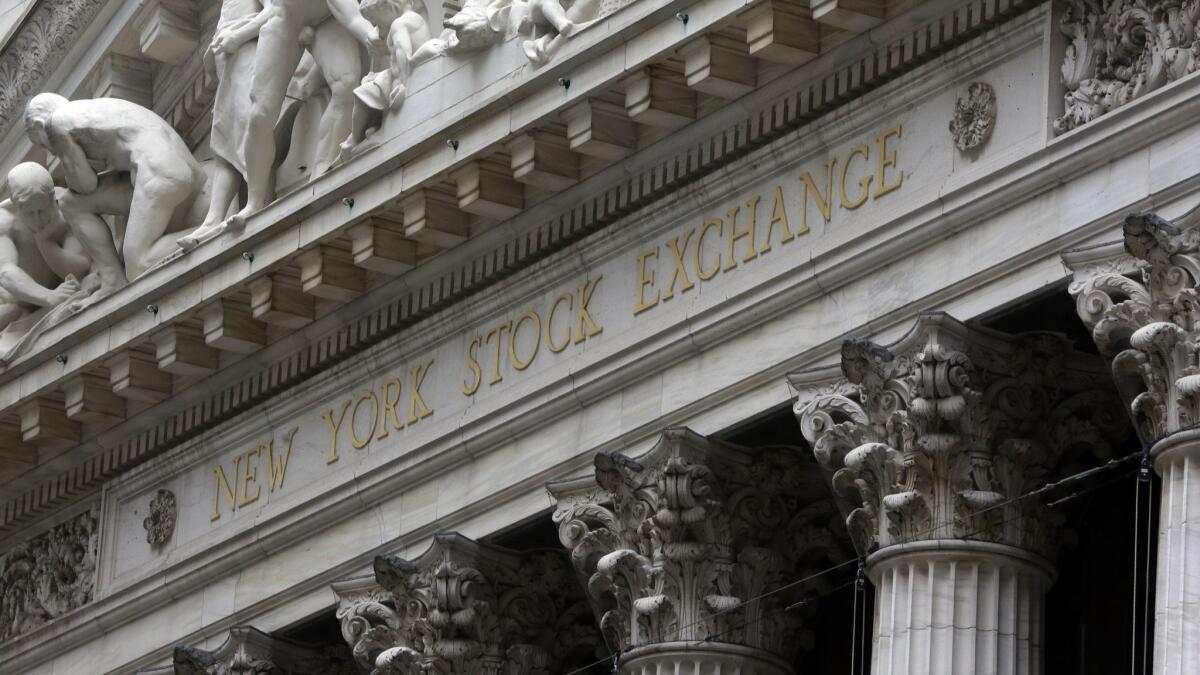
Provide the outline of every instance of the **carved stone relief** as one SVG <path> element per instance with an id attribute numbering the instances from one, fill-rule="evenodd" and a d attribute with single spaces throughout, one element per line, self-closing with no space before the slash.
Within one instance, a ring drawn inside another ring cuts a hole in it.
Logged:
<path id="1" fill-rule="evenodd" d="M 1066 0 L 1061 4 L 1062 12 L 1060 30 L 1068 42 L 1061 70 L 1065 90 L 1064 113 L 1053 124 L 1056 133 L 1065 133 L 1133 100 L 1196 71 L 1198 47 L 1196 25 L 1200 12 L 1200 3 L 1171 0 Z"/>
<path id="2" fill-rule="evenodd" d="M 1039 553 L 1052 554 L 1060 527 L 1053 513 L 1031 500 L 1009 501 L 1053 478 L 1057 467 L 1090 452 L 1106 458 L 1123 439 L 1126 428 L 1118 399 L 1109 391 L 1107 371 L 1091 357 L 1071 351 L 1059 336 L 1048 334 L 1015 338 L 966 326 L 943 314 L 924 314 L 911 333 L 891 348 L 860 340 L 848 340 L 842 346 L 841 373 L 857 390 L 853 395 L 831 394 L 798 400 L 794 411 L 819 463 L 832 473 L 833 488 L 848 512 L 846 523 L 860 553 L 899 543 L 938 539 L 968 539 L 1004 544 Z M 794 384 L 825 377 L 823 372 L 793 374 Z"/>
<path id="3" fill-rule="evenodd" d="M 957 99 L 953 117 L 949 124 L 949 129 L 957 148 L 963 152 L 969 152 L 983 145 L 991 135 L 996 117 L 996 96 L 992 87 L 985 82 L 973 82 L 968 85 L 967 97 Z"/>
<path id="4" fill-rule="evenodd" d="M 576 570 L 587 580 L 587 588 L 608 644 L 626 650 L 645 645 L 706 640 L 790 659 L 804 642 L 798 614 L 780 610 L 808 595 L 823 591 L 821 585 L 760 597 L 765 591 L 852 557 L 839 523 L 834 505 L 818 497 L 825 489 L 819 468 L 801 462 L 790 449 L 750 450 L 707 439 L 686 429 L 669 429 L 647 455 L 634 459 L 616 453 L 596 456 L 594 480 L 570 481 L 549 486 L 558 503 L 554 519 Z"/>
<path id="5" fill-rule="evenodd" d="M 352 675 L 354 666 L 341 660 L 326 647 L 308 645 L 276 637 L 250 626 L 233 626 L 222 646 L 210 651 L 183 645 L 174 647 L 171 666 L 138 670 L 139 675 Z"/>
<path id="6" fill-rule="evenodd" d="M 375 578 L 341 582 L 333 587 L 340 598 L 337 614 L 361 672 L 377 675 L 422 675 L 426 673 L 478 673 L 482 675 L 549 675 L 569 670 L 572 663 L 591 662 L 605 653 L 590 610 L 564 558 L 552 553 L 522 553 L 478 543 L 454 533 L 437 534 L 431 548 L 413 561 L 384 555 L 375 560 Z"/>
<path id="7" fill-rule="evenodd" d="M 177 501 L 173 492 L 165 489 L 159 489 L 149 504 L 149 514 L 143 521 L 143 526 L 147 533 L 147 542 L 154 547 L 161 546 L 169 541 L 174 531 L 177 515 Z"/>
<path id="8" fill-rule="evenodd" d="M 98 524 L 95 510 L 89 510 L 21 544 L 0 555 L 0 641 L 5 641 L 27 633 L 90 602 L 94 592 L 98 535 Z"/>

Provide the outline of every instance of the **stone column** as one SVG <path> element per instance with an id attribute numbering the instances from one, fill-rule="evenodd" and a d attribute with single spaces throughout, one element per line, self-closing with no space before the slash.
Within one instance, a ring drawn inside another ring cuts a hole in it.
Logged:
<path id="1" fill-rule="evenodd" d="M 1194 212 L 1178 227 L 1153 214 L 1131 214 L 1124 220 L 1124 251 L 1110 253 L 1108 258 L 1100 261 L 1095 251 L 1071 251 L 1063 256 L 1076 273 L 1071 288 L 1081 320 L 1088 326 L 1100 351 L 1112 359 L 1112 371 L 1119 390 L 1130 404 L 1138 431 L 1149 450 L 1154 469 L 1161 477 L 1153 658 L 1154 674 L 1200 673 L 1200 431 L 1194 428 L 1200 423 L 1200 361 L 1197 356 L 1200 330 L 1200 231 L 1194 229 L 1200 214 Z"/>
<path id="2" fill-rule="evenodd" d="M 799 393 L 795 413 L 819 463 L 829 471 L 856 548 L 866 557 L 867 572 L 876 590 L 872 661 L 872 673 L 895 675 L 1037 674 L 1042 672 L 1044 597 L 1054 578 L 1054 547 L 1061 518 L 1035 500 L 1015 498 L 1059 476 L 1058 467 L 1087 453 L 1111 456 L 1110 442 L 1121 439 L 1123 423 L 1117 398 L 1096 387 L 1106 384 L 1106 372 L 1094 357 L 1071 352 L 1060 338 L 1048 335 L 1020 338 L 968 327 L 943 314 L 923 314 L 912 331 L 890 348 L 854 339 L 843 344 L 840 368 L 793 373 L 789 378 Z"/>
<path id="3" fill-rule="evenodd" d="M 392 555 L 375 558 L 374 576 L 334 583 L 339 602 L 337 615 L 360 672 L 381 675 L 469 674 L 474 675 L 554 675 L 593 661 L 604 654 L 599 633 L 594 629 L 593 616 L 564 556 L 552 552 L 524 553 L 479 543 L 456 533 L 439 533 L 425 553 L 410 561 Z"/>
<path id="4" fill-rule="evenodd" d="M 819 583 L 762 596 L 852 555 L 830 528 L 839 526 L 834 506 L 823 498 L 822 475 L 817 467 L 797 461 L 793 453 L 783 449 L 754 451 L 704 438 L 687 429 L 668 429 L 653 449 L 635 460 L 620 454 L 596 455 L 594 477 L 551 484 L 550 489 L 558 504 L 554 517 L 562 541 L 587 585 L 588 593 L 610 649 L 618 651 L 621 675 L 701 674 L 706 675 L 789 675 L 805 639 L 800 616 L 783 608 L 823 589 Z"/>

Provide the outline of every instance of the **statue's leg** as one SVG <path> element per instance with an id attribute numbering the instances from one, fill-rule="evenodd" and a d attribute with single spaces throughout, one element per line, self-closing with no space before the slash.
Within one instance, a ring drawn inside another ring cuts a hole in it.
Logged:
<path id="1" fill-rule="evenodd" d="M 0 287 L 0 332 L 11 323 L 20 319 L 27 315 L 27 311 L 9 292 Z"/>
<path id="2" fill-rule="evenodd" d="M 132 197 L 132 187 L 124 175 L 106 174 L 101 177 L 96 191 L 86 195 L 70 192 L 64 193 L 59 199 L 60 210 L 72 233 L 92 260 L 92 272 L 100 282 L 95 297 L 104 297 L 118 290 L 127 284 L 124 266 L 115 246 L 112 230 L 100 214 L 127 215 Z"/>
<path id="3" fill-rule="evenodd" d="M 272 193 L 273 166 L 276 153 L 275 140 L 275 128 L 289 82 L 304 51 L 298 39 L 302 27 L 295 20 L 285 4 L 261 29 L 256 49 L 255 71 L 250 90 L 251 107 L 245 142 L 245 151 L 248 191 L 246 206 L 231 221 L 231 225 L 241 225 L 248 216 L 266 206 Z"/>
<path id="4" fill-rule="evenodd" d="M 134 186 L 123 250 L 126 276 L 130 282 L 179 249 L 175 236 L 164 236 L 177 208 L 194 193 L 194 187 L 187 178 L 158 174 L 144 169 L 138 175 Z"/>
<path id="5" fill-rule="evenodd" d="M 335 21 L 326 21 L 317 30 L 312 49 L 314 58 L 324 76 L 330 91 L 330 101 L 323 114 L 319 125 L 314 176 L 319 175 L 327 170 L 338 158 L 341 143 L 350 138 L 353 127 L 354 90 L 364 76 L 359 44 L 348 31 Z"/>

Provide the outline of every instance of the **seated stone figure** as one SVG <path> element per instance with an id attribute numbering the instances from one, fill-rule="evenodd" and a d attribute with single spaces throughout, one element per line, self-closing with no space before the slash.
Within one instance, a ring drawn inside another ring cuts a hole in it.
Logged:
<path id="1" fill-rule="evenodd" d="M 8 184 L 12 197 L 0 203 L 0 330 L 46 309 L 52 309 L 75 297 L 81 291 L 80 280 L 89 274 L 91 262 L 78 241 L 69 231 L 55 204 L 55 187 L 48 171 L 40 165 L 28 162 L 17 165 L 8 173 Z"/>
<path id="2" fill-rule="evenodd" d="M 549 62 L 554 53 L 561 48 L 568 38 L 598 18 L 600 7 L 600 0 L 529 0 L 526 16 L 522 19 L 521 31 L 531 33 L 531 38 L 522 42 L 522 47 L 528 59 L 535 65 L 543 65 Z"/>
<path id="3" fill-rule="evenodd" d="M 208 202 L 206 173 L 177 132 L 154 112 L 132 102 L 110 98 L 70 101 L 58 94 L 44 93 L 31 98 L 24 118 L 30 140 L 61 159 L 68 190 L 58 198 L 64 217 L 90 257 L 99 283 L 95 299 L 111 294 L 178 250 L 178 233 L 202 224 Z M 126 216 L 125 231 L 115 233 L 101 215 Z"/>

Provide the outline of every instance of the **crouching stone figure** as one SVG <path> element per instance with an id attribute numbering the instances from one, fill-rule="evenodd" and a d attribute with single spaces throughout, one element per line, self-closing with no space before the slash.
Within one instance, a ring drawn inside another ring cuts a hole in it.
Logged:
<path id="1" fill-rule="evenodd" d="M 179 233 L 202 224 L 208 203 L 206 172 L 174 129 L 154 112 L 131 102 L 110 98 L 70 101 L 57 94 L 45 93 L 34 96 L 27 105 L 25 119 L 27 132 L 33 142 L 61 160 L 68 189 L 59 198 L 60 209 L 91 260 L 99 283 L 93 300 L 111 294 L 178 250 Z M 123 231 L 114 231 L 101 215 L 127 216 Z"/>

